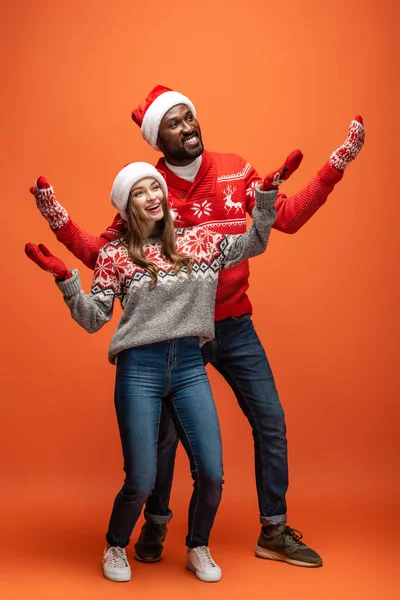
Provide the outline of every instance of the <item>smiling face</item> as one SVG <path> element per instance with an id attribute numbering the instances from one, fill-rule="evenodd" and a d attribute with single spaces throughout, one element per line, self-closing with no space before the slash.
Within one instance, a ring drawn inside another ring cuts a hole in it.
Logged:
<path id="1" fill-rule="evenodd" d="M 156 232 L 157 227 L 157 223 L 163 219 L 165 203 L 164 193 L 158 181 L 152 177 L 147 177 L 136 182 L 130 191 L 129 202 L 133 208 L 136 217 L 138 221 L 144 238 L 151 236 Z"/>
<path id="2" fill-rule="evenodd" d="M 183 104 L 179 104 L 170 109 L 164 116 L 160 124 L 157 143 L 164 155 L 166 159 L 170 164 L 178 166 L 184 166 L 190 164 L 196 158 L 202 154 L 204 150 L 201 134 L 200 126 L 189 107 Z"/>

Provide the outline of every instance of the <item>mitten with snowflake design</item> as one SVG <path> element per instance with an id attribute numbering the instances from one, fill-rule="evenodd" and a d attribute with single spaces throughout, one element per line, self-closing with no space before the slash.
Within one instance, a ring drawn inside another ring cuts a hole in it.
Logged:
<path id="1" fill-rule="evenodd" d="M 344 143 L 331 154 L 329 161 L 330 165 L 340 171 L 342 171 L 354 160 L 361 150 L 364 143 L 365 135 L 365 131 L 362 116 L 356 116 L 350 124 L 348 135 Z"/>
<path id="2" fill-rule="evenodd" d="M 35 197 L 37 206 L 39 210 L 48 222 L 52 230 L 56 231 L 62 228 L 68 220 L 68 215 L 65 209 L 60 205 L 55 196 L 53 188 L 42 175 L 37 180 L 34 186 L 30 187 L 30 191 Z"/>

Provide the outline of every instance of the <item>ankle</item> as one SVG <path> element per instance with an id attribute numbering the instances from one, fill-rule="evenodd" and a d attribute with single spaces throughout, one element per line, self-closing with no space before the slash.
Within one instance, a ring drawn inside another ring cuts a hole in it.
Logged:
<path id="1" fill-rule="evenodd" d="M 263 531 L 266 535 L 271 536 L 275 535 L 284 525 L 282 524 L 270 524 L 268 525 L 263 525 L 262 529 Z"/>

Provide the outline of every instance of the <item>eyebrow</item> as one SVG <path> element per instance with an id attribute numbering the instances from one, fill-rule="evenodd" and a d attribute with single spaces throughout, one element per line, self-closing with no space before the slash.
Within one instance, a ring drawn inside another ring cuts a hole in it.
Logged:
<path id="1" fill-rule="evenodd" d="M 168 124 L 172 122 L 180 119 L 180 117 L 176 116 L 175 116 L 167 119 L 166 124 Z M 184 114 L 183 118 L 186 118 L 189 114 L 193 114 L 191 110 L 189 108 L 188 111 Z"/>
<path id="2" fill-rule="evenodd" d="M 131 193 L 139 190 L 143 190 L 145 189 L 144 186 L 135 186 L 131 188 Z M 160 185 L 158 181 L 156 180 L 155 180 L 150 184 L 150 188 L 151 187 L 156 184 L 156 185 Z"/>

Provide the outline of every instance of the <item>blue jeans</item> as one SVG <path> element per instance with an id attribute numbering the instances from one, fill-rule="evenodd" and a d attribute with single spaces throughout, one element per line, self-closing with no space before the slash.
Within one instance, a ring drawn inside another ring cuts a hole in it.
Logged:
<path id="1" fill-rule="evenodd" d="M 171 480 L 178 434 L 189 458 L 194 487 L 189 508 L 189 529 L 186 541 L 188 548 L 207 544 L 221 497 L 223 478 L 221 437 L 218 418 L 197 338 L 181 338 L 133 348 L 121 352 L 118 357 L 115 392 L 115 404 L 124 458 L 125 482 L 115 499 L 106 539 L 111 546 L 128 546 L 131 534 L 146 501 L 155 486 L 157 470 L 167 468 Z M 166 432 L 170 430 L 172 420 L 177 431 L 167 444 L 169 452 L 164 455 L 165 445 L 161 439 L 157 458 L 157 443 L 159 437 L 161 415 L 168 415 Z M 152 519 L 159 523 L 168 523 L 172 515 L 168 508 L 170 489 L 164 487 L 158 499 L 168 507 L 162 513 Z M 163 402 L 168 409 L 163 409 Z"/>
<path id="2" fill-rule="evenodd" d="M 226 380 L 233 390 L 240 405 L 252 428 L 254 442 L 256 482 L 260 515 L 260 522 L 264 525 L 286 523 L 286 495 L 288 484 L 287 445 L 284 412 L 279 399 L 271 369 L 264 350 L 254 328 L 249 314 L 238 318 L 229 318 L 215 323 L 216 333 L 214 340 L 202 347 L 204 364 L 210 363 Z M 159 446 L 160 450 L 156 485 L 147 502 L 145 515 L 147 519 L 154 520 L 156 515 L 170 514 L 168 505 L 169 493 L 172 483 L 174 461 L 177 439 L 172 420 L 166 411 L 163 416 L 165 420 L 162 424 Z"/>

